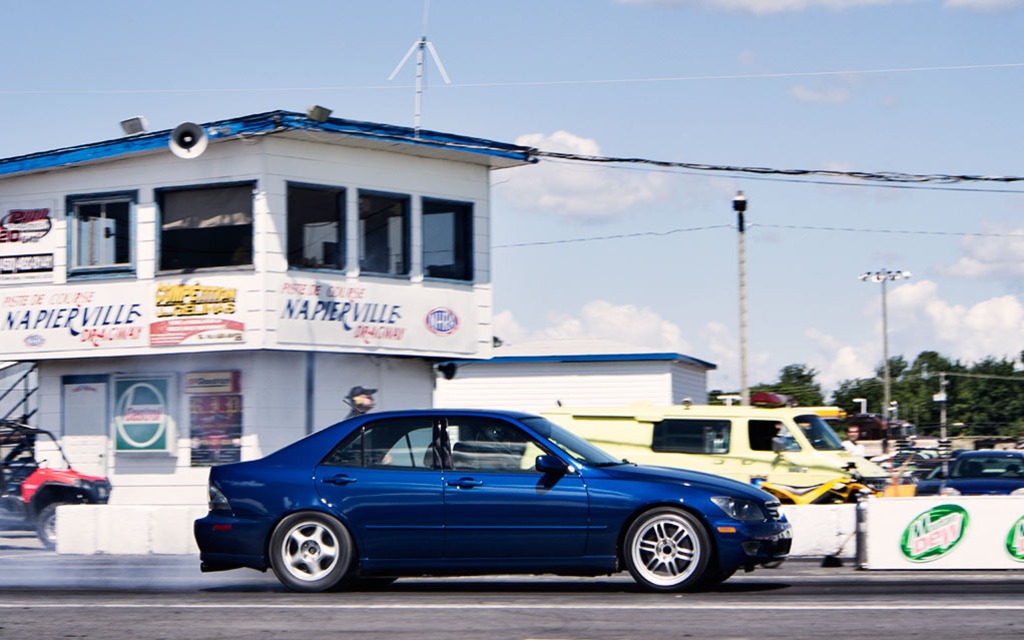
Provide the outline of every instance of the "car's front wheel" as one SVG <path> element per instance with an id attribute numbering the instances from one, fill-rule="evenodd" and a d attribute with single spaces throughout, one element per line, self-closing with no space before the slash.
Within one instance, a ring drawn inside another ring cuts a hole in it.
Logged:
<path id="1" fill-rule="evenodd" d="M 279 523 L 272 534 L 270 546 L 270 558 L 272 569 L 279 580 L 286 586 L 296 591 L 311 592 L 324 591 L 337 586 L 353 574 L 354 554 L 352 539 L 346 528 L 334 518 L 324 514 L 312 512 L 291 514 Z"/>
<path id="2" fill-rule="evenodd" d="M 704 525 L 693 515 L 680 509 L 667 507 L 653 509 L 641 515 L 630 527 L 624 539 L 624 560 L 629 571 L 636 582 L 647 589 L 659 591 L 681 591 L 699 586 L 709 565 L 711 550 L 711 544 Z"/>
<path id="3" fill-rule="evenodd" d="M 58 502 L 54 502 L 43 508 L 39 513 L 36 520 L 36 525 L 37 537 L 47 549 L 52 550 L 56 548 L 57 541 L 56 528 L 56 514 L 57 508 L 65 503 Z"/>

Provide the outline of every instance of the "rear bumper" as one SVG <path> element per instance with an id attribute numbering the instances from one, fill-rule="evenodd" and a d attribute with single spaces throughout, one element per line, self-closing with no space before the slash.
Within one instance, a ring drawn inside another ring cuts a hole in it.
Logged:
<path id="1" fill-rule="evenodd" d="M 269 524 L 262 520 L 239 519 L 234 517 L 211 513 L 204 517 L 194 521 L 193 531 L 195 539 L 200 551 L 201 570 L 205 572 L 226 570 L 237 568 L 251 568 L 263 571 L 269 567 L 265 552 Z"/>

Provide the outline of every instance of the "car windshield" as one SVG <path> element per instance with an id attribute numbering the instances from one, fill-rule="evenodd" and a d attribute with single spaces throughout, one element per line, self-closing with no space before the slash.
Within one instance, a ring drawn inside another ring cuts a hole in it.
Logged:
<path id="1" fill-rule="evenodd" d="M 972 456 L 965 458 L 959 458 L 950 473 L 951 478 L 1001 478 L 1024 479 L 1024 469 L 1022 469 L 1022 459 L 1017 456 Z"/>
<path id="2" fill-rule="evenodd" d="M 832 451 L 843 450 L 842 443 L 838 436 L 824 420 L 819 416 L 815 414 L 798 415 L 795 420 L 814 449 L 824 451 Z"/>
<path id="3" fill-rule="evenodd" d="M 578 462 L 591 466 L 606 466 L 625 462 L 615 457 L 576 435 L 542 417 L 531 417 L 520 420 L 545 439 Z"/>

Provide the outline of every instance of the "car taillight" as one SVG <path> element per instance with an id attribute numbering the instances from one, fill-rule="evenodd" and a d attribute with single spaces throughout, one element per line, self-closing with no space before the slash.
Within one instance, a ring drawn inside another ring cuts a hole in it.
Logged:
<path id="1" fill-rule="evenodd" d="M 212 511 L 230 511 L 231 507 L 229 501 L 220 489 L 212 481 L 209 485 L 209 509 Z"/>

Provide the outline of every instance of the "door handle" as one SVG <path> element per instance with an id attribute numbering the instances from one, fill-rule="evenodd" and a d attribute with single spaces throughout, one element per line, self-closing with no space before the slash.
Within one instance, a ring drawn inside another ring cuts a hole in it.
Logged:
<path id="1" fill-rule="evenodd" d="M 468 489 L 484 485 L 483 481 L 477 480 L 470 478 L 461 478 L 459 479 L 446 482 L 448 486 L 455 487 L 462 489 Z"/>
<path id="2" fill-rule="evenodd" d="M 356 482 L 356 479 L 346 475 L 342 474 L 338 474 L 324 479 L 323 482 L 328 484 L 341 485 L 346 485 L 351 483 Z"/>

